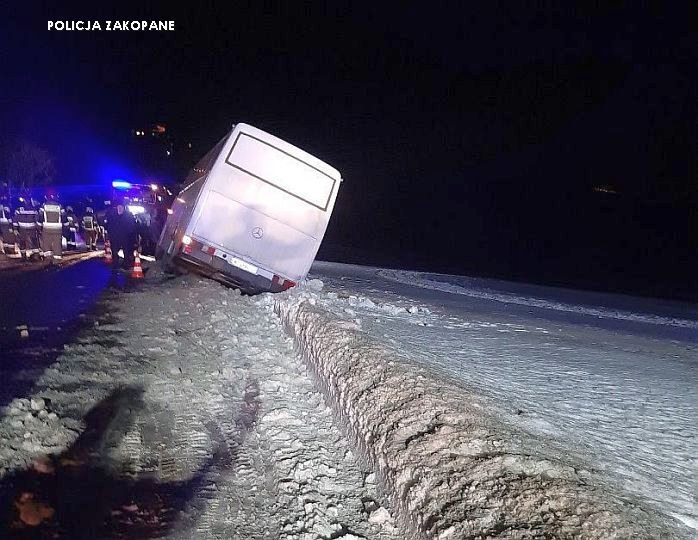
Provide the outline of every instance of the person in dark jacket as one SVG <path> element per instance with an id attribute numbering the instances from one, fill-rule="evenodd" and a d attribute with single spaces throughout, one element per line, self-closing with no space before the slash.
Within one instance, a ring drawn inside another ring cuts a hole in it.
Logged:
<path id="1" fill-rule="evenodd" d="M 79 226 L 78 219 L 71 205 L 66 207 L 64 226 L 64 235 L 67 240 L 67 250 L 77 250 L 76 236 Z"/>
<path id="2" fill-rule="evenodd" d="M 17 238 L 13 226 L 13 215 L 8 203 L 4 200 L 0 198 L 0 252 L 9 255 L 9 253 L 15 253 Z"/>
<path id="3" fill-rule="evenodd" d="M 110 210 L 107 215 L 106 224 L 107 234 L 110 241 L 113 255 L 112 266 L 115 270 L 119 268 L 121 261 L 118 255 L 119 250 L 122 250 L 124 257 L 123 268 L 127 270 L 131 270 L 134 262 L 134 244 L 133 240 L 136 233 L 136 224 L 133 215 L 127 211 L 123 201 L 119 200 Z"/>

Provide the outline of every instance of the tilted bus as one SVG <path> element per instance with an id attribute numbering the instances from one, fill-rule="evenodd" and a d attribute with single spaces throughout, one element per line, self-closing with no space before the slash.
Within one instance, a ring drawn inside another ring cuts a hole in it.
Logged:
<path id="1" fill-rule="evenodd" d="M 266 291 L 276 292 L 287 289 L 305 278 L 323 239 L 342 179 L 337 170 L 310 154 L 272 135 L 246 124 L 238 123 L 191 171 L 182 190 L 176 197 L 158 243 L 158 253 L 166 262 L 182 265 L 251 293 Z"/>

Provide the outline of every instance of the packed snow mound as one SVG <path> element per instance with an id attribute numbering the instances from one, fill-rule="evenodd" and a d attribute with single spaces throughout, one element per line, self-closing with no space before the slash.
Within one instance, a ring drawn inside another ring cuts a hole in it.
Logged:
<path id="1" fill-rule="evenodd" d="M 476 284 L 474 279 L 458 276 L 442 276 L 447 279 L 458 279 L 459 283 L 451 283 L 438 279 L 432 274 L 409 271 L 381 269 L 377 273 L 382 277 L 397 282 L 428 289 L 505 303 L 541 308 L 593 316 L 600 318 L 624 320 L 659 325 L 666 325 L 683 328 L 698 329 L 698 320 L 668 317 L 646 313 L 639 313 L 617 309 L 571 304 L 488 289 Z"/>
<path id="2" fill-rule="evenodd" d="M 339 317 L 345 317 L 347 304 L 361 322 L 362 331 L 439 377 L 469 390 L 483 410 L 515 429 L 524 431 L 538 444 L 534 452 L 555 458 L 572 456 L 600 483 L 611 486 L 618 492 L 629 493 L 668 518 L 698 529 L 695 500 L 695 440 L 698 430 L 694 425 L 696 397 L 693 382 L 698 354 L 695 330 L 664 325 L 628 324 L 621 320 L 517 306 L 510 310 L 508 304 L 399 283 L 381 276 L 383 269 L 334 263 L 315 263 L 314 276 L 324 280 L 326 293 L 314 297 L 318 304 Z M 516 294 L 560 302 L 663 315 L 670 319 L 698 319 L 698 310 L 684 303 L 440 274 L 425 274 L 435 279 L 508 294 Z M 419 306 L 417 315 L 408 311 L 413 305 Z"/>
<path id="3" fill-rule="evenodd" d="M 595 481 L 578 463 L 551 457 L 537 449 L 537 441 L 488 415 L 465 389 L 438 378 L 362 333 L 358 325 L 324 309 L 306 290 L 275 297 L 275 308 L 297 347 L 315 373 L 327 399 L 389 495 L 400 520 L 414 538 L 456 538 L 473 537 L 508 538 L 557 537 L 594 538 L 647 538 L 691 536 L 684 530 L 679 534 L 654 510 L 641 508 L 638 501 L 625 494 L 619 495 Z"/>

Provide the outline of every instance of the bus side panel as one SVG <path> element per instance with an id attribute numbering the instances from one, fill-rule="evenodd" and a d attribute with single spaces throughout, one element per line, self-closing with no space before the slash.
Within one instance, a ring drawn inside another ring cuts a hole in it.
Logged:
<path id="1" fill-rule="evenodd" d="M 201 176 L 180 192 L 172 205 L 171 209 L 172 213 L 169 215 L 158 242 L 158 246 L 163 253 L 174 255 L 181 241 L 181 238 L 190 224 L 192 215 L 195 209 L 197 198 L 202 190 L 205 186 L 207 180 L 206 176 Z"/>
<path id="2" fill-rule="evenodd" d="M 162 231 L 158 244 L 159 252 L 175 255 L 178 250 L 182 237 L 190 226 L 192 216 L 196 209 L 200 192 L 205 188 L 209 173 L 219 157 L 223 148 L 232 134 L 228 133 L 212 148 L 204 155 L 190 171 L 184 182 L 184 186 L 171 206 L 171 212 Z"/>

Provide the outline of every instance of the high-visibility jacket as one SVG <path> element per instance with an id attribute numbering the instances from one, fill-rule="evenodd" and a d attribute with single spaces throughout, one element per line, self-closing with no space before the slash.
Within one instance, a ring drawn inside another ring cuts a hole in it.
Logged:
<path id="1" fill-rule="evenodd" d="M 92 231 L 97 229 L 97 225 L 96 220 L 94 215 L 90 214 L 85 214 L 82 219 L 82 225 L 84 230 L 88 231 Z"/>
<path id="2" fill-rule="evenodd" d="M 40 218 L 44 229 L 47 230 L 62 230 L 61 207 L 59 203 L 45 203 L 41 210 Z"/>
<path id="3" fill-rule="evenodd" d="M 26 210 L 24 207 L 20 207 L 15 211 L 14 220 L 14 225 L 20 230 L 27 230 L 31 231 L 36 230 L 38 214 L 36 210 L 30 208 Z"/>

